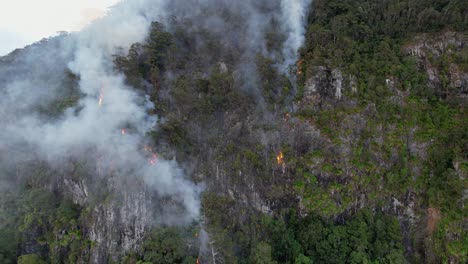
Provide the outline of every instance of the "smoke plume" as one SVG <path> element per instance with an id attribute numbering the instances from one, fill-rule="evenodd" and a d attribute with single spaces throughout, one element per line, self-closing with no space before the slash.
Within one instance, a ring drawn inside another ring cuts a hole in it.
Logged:
<path id="1" fill-rule="evenodd" d="M 282 0 L 281 3 L 282 17 L 282 21 L 284 21 L 283 28 L 287 33 L 288 36 L 283 48 L 284 66 L 288 67 L 287 66 L 295 63 L 297 59 L 297 54 L 299 49 L 303 44 L 304 40 L 305 26 L 306 19 L 308 10 L 312 0 Z"/>
<path id="2" fill-rule="evenodd" d="M 196 218 L 199 212 L 199 188 L 187 179 L 179 165 L 174 161 L 167 161 L 160 158 L 154 163 L 152 151 L 145 150 L 145 133 L 155 128 L 156 118 L 147 113 L 154 107 L 147 97 L 128 86 L 123 75 L 114 70 L 113 55 L 125 55 L 133 43 L 144 42 L 152 21 L 161 21 L 172 34 L 181 26 L 193 34 L 195 43 L 204 43 L 205 39 L 200 32 L 206 32 L 215 37 L 222 47 L 221 51 L 206 52 L 206 57 L 195 67 L 210 66 L 224 59 L 234 58 L 236 62 L 233 66 L 238 74 L 241 86 L 256 87 L 255 62 L 257 54 L 273 58 L 279 67 L 284 68 L 296 62 L 298 49 L 303 43 L 304 23 L 310 0 L 245 0 L 241 1 L 223 0 L 131 0 L 122 2 L 111 9 L 108 15 L 94 22 L 80 32 L 63 35 L 33 46 L 0 59 L 0 121 L 2 125 L 2 134 L 0 138 L 0 167 L 39 158 L 47 161 L 54 166 L 59 166 L 67 159 L 89 157 L 90 153 L 98 153 L 102 166 L 123 176 L 140 176 L 162 196 L 176 197 L 185 209 L 186 221 Z M 58 116 L 44 115 L 43 110 L 73 95 L 77 102 L 66 106 Z M 279 32 L 282 48 L 270 47 L 267 32 Z M 68 88 L 74 85 L 78 87 L 78 92 Z M 78 78 L 70 82 L 70 73 Z"/>
<path id="3" fill-rule="evenodd" d="M 45 45 L 34 47 L 17 56 L 18 64 L 10 63 L 2 77 L 2 91 L 4 95 L 0 100 L 0 117 L 4 131 L 0 140 L 2 153 L 10 152 L 19 146 L 26 146 L 31 155 L 24 157 L 22 161 L 39 157 L 48 161 L 54 166 L 59 166 L 68 158 L 83 159 L 91 150 L 102 158 L 100 165 L 123 176 L 140 176 L 162 196 L 171 196 L 178 197 L 186 210 L 187 220 L 197 217 L 199 208 L 198 189 L 194 184 L 187 180 L 175 162 L 160 159 L 147 162 L 156 153 L 147 153 L 142 149 L 145 143 L 144 134 L 155 126 L 156 118 L 147 114 L 153 106 L 143 95 L 137 93 L 125 84 L 125 77 L 113 69 L 113 55 L 125 55 L 131 44 L 145 41 L 150 23 L 157 18 L 162 10 L 161 1 L 124 1 L 111 9 L 109 14 L 78 33 L 67 35 L 60 39 L 52 40 Z M 76 105 L 67 108 L 58 119 L 46 119 L 38 113 L 37 108 L 45 107 L 67 95 L 62 89 L 66 68 L 79 78 L 79 99 Z M 21 162 L 11 157 L 10 162 Z"/>

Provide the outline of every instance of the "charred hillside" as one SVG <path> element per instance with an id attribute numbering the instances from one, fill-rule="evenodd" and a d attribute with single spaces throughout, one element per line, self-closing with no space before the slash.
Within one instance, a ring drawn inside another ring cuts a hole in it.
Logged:
<path id="1" fill-rule="evenodd" d="M 0 119 L 5 126 L 0 142 L 0 263 L 392 263 L 464 263 L 468 259 L 466 210 L 467 184 L 467 129 L 468 63 L 466 2 L 462 0 L 374 1 L 333 0 L 297 1 L 200 1 L 127 1 L 102 21 L 81 33 L 68 34 L 46 40 L 0 58 Z"/>

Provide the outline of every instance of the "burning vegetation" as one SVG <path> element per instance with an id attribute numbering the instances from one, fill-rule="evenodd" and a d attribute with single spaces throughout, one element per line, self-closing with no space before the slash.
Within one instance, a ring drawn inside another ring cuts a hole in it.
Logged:
<path id="1" fill-rule="evenodd" d="M 282 151 L 281 151 L 277 154 L 276 159 L 276 161 L 278 166 L 281 166 L 282 173 L 284 174 L 286 171 L 286 164 L 284 160 L 284 155 Z"/>
<path id="2" fill-rule="evenodd" d="M 156 164 L 158 160 L 158 155 L 157 153 L 153 151 L 153 148 L 147 145 L 144 145 L 143 150 L 144 152 L 149 154 L 148 163 L 151 165 L 156 165 Z"/>
<path id="3" fill-rule="evenodd" d="M 304 62 L 304 60 L 302 59 L 298 61 L 296 65 L 297 67 L 297 76 L 301 76 L 303 72 L 302 70 L 302 66 Z"/>
<path id="4" fill-rule="evenodd" d="M 277 163 L 278 165 L 282 165 L 285 164 L 284 160 L 284 156 L 283 152 L 280 151 L 277 155 L 276 157 Z"/>

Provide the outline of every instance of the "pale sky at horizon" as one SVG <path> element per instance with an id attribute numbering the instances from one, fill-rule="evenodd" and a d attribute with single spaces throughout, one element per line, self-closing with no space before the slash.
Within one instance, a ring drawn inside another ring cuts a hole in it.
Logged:
<path id="1" fill-rule="evenodd" d="M 96 18 L 103 16 L 108 8 L 121 1 L 119 0 L 0 0 L 0 56 L 3 56 L 17 48 L 21 48 L 47 37 L 54 35 L 59 31 L 75 31 L 79 30 Z"/>

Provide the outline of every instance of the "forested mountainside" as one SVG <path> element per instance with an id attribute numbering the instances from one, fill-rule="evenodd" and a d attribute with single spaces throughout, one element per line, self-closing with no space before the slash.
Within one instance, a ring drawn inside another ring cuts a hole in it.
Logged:
<path id="1" fill-rule="evenodd" d="M 5 124 L 0 141 L 0 263 L 466 263 L 468 259 L 468 228 L 466 202 L 468 195 L 468 116 L 465 112 L 468 101 L 468 2 L 464 0 L 333 0 L 294 1 L 300 6 L 288 6 L 288 1 L 247 0 L 236 3 L 222 0 L 186 1 L 168 1 L 162 20 L 154 19 L 146 36 L 131 43 L 126 50 L 110 48 L 109 42 L 102 40 L 95 46 L 93 31 L 75 44 L 73 34 L 48 39 L 0 58 L 0 121 Z M 122 31 L 139 29 L 113 21 L 116 39 L 125 37 Z M 292 14 L 307 15 L 303 30 L 293 27 Z M 101 44 L 107 53 L 89 52 Z M 107 63 L 97 62 L 108 54 L 112 55 Z M 111 87 L 122 87 L 122 94 Z M 155 121 L 157 125 L 143 125 Z"/>

